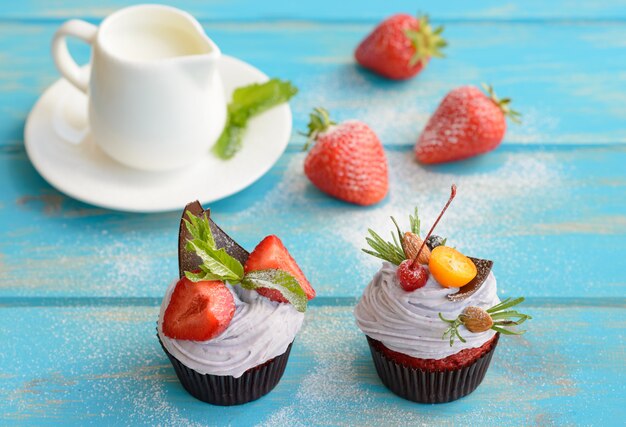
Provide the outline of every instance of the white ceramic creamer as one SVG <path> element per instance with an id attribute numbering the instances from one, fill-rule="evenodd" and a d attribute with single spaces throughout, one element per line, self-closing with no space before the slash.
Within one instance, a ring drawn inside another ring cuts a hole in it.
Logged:
<path id="1" fill-rule="evenodd" d="M 221 53 L 217 45 L 206 36 L 200 25 L 191 15 L 174 8 L 158 5 L 139 5 L 119 10 L 106 18 L 99 27 L 80 20 L 71 20 L 63 24 L 53 38 L 52 52 L 57 68 L 66 79 L 88 96 L 90 130 L 95 143 L 112 158 L 130 167 L 147 170 L 164 170 L 180 168 L 207 154 L 223 129 L 226 117 L 226 106 L 221 78 L 217 68 Z M 66 36 L 76 37 L 92 45 L 90 72 L 78 66 L 69 53 L 66 42 Z"/>

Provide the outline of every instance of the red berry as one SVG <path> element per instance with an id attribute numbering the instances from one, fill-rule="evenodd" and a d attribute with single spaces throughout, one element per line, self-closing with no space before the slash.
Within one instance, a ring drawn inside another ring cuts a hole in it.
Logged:
<path id="1" fill-rule="evenodd" d="M 415 152 L 417 160 L 423 163 L 437 163 L 460 160 L 488 152 L 494 149 L 502 142 L 506 129 L 506 115 L 510 116 L 513 121 L 517 120 L 518 113 L 509 109 L 507 104 L 511 101 L 506 99 L 499 101 L 490 89 L 490 96 L 485 95 L 482 91 L 473 86 L 465 86 L 453 90 L 447 94 L 429 121 L 419 138 L 415 147 Z"/>
<path id="2" fill-rule="evenodd" d="M 289 253 L 279 238 L 273 234 L 264 238 L 255 248 L 246 261 L 244 268 L 245 272 L 270 269 L 277 269 L 285 271 L 291 274 L 298 282 L 310 301 L 316 294 L 314 290 L 293 258 Z M 277 290 L 261 288 L 256 291 L 262 295 L 274 301 L 287 303 L 289 301 Z"/>
<path id="3" fill-rule="evenodd" d="M 429 275 L 428 270 L 420 264 L 413 265 L 413 259 L 406 259 L 398 267 L 397 272 L 397 276 L 401 286 L 406 292 L 411 292 L 426 285 Z"/>
<path id="4" fill-rule="evenodd" d="M 311 116 L 310 137 L 315 143 L 305 160 L 304 167 L 305 174 L 314 185 L 322 191 L 341 200 L 360 205 L 370 205 L 380 202 L 386 195 L 388 191 L 388 171 L 387 162 L 383 147 L 375 133 L 364 123 L 357 121 L 347 121 L 337 125 L 329 119 L 328 113 L 319 107 Z"/>
<path id="5" fill-rule="evenodd" d="M 443 28 L 432 29 L 426 17 L 417 18 L 407 14 L 397 14 L 388 18 L 378 25 L 359 45 L 355 53 L 355 57 L 358 63 L 364 67 L 385 77 L 398 80 L 412 77 L 419 73 L 433 56 L 442 57 L 440 49 L 446 46 L 446 42 L 440 36 Z"/>
<path id="6" fill-rule="evenodd" d="M 192 282 L 184 276 L 177 284 L 171 296 L 169 304 L 164 314 L 163 323 L 163 333 L 168 337 L 174 339 L 201 341 L 206 341 L 219 335 L 227 328 L 235 313 L 235 306 L 234 299 L 230 291 L 222 281 L 208 281 Z"/>

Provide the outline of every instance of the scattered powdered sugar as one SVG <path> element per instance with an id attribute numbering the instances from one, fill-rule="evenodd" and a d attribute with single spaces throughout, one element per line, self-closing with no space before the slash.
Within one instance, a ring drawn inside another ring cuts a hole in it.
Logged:
<path id="1" fill-rule="evenodd" d="M 524 110 L 523 119 L 523 125 L 519 126 L 507 126 L 506 141 L 525 144 L 553 142 L 558 139 L 559 119 L 535 107 L 528 107 Z M 570 142 L 566 137 L 563 142 Z"/>
<path id="2" fill-rule="evenodd" d="M 472 169 L 472 163 L 464 165 L 462 172 L 453 164 L 434 167 L 425 167 L 414 162 L 412 150 L 387 150 L 390 174 L 390 189 L 388 197 L 378 205 L 370 207 L 359 207 L 335 201 L 318 191 L 309 183 L 302 170 L 304 154 L 294 154 L 289 161 L 281 181 L 260 200 L 247 209 L 233 214 L 228 220 L 232 224 L 269 222 L 281 217 L 287 209 L 290 213 L 289 221 L 280 225 L 280 235 L 295 242 L 294 255 L 302 266 L 323 265 L 320 256 L 334 254 L 325 262 L 334 263 L 334 268 L 309 271 L 313 283 L 322 285 L 318 292 L 322 294 L 329 290 L 340 289 L 342 294 L 355 295 L 364 286 L 379 260 L 359 252 L 364 246 L 368 228 L 372 228 L 385 238 L 389 238 L 393 225 L 388 216 L 395 216 L 402 227 L 408 227 L 408 215 L 417 205 L 422 223 L 422 234 L 425 234 L 449 197 L 451 184 L 456 183 L 458 189 L 456 198 L 435 232 L 449 239 L 448 243 L 473 256 L 482 257 L 509 249 L 510 239 L 500 238 L 519 230 L 520 224 L 529 224 L 525 217 L 543 212 L 552 204 L 560 202 L 556 193 L 562 176 L 553 153 L 536 152 L 531 155 L 514 151 L 491 154 L 471 161 L 476 167 Z M 336 271 L 344 271 L 353 279 L 344 283 Z M 331 273 L 321 270 L 332 270 L 334 277 L 324 276 Z"/>
<path id="3" fill-rule="evenodd" d="M 296 129 L 305 129 L 306 125 L 305 120 L 313 107 L 320 106 L 325 108 L 331 113 L 331 117 L 337 122 L 357 118 L 370 126 L 384 144 L 405 144 L 416 140 L 421 130 L 445 93 L 449 89 L 449 85 L 440 81 L 430 81 L 426 84 L 417 80 L 402 82 L 393 82 L 385 81 L 350 64 L 311 78 L 302 83 L 303 87 L 298 97 L 294 99 L 293 105 L 294 113 Z M 341 93 L 342 97 L 336 97 L 336 93 Z"/>
<path id="4" fill-rule="evenodd" d="M 134 244 L 130 241 L 123 242 L 115 241 L 110 244 L 103 246 L 98 249 L 97 256 L 101 260 L 104 273 L 104 282 L 110 283 L 113 282 L 122 288 L 129 286 L 127 290 L 134 289 L 136 283 L 143 281 L 145 277 L 150 276 L 154 270 L 152 259 L 152 255 L 146 246 Z"/>
<path id="5" fill-rule="evenodd" d="M 533 406 L 550 400 L 561 409 L 563 397 L 579 396 L 578 379 L 570 371 L 572 354 L 554 352 L 554 333 L 548 328 L 535 328 L 533 334 L 508 340 L 500 346 L 483 384 L 469 398 L 443 406 L 415 404 L 396 397 L 383 386 L 375 371 L 364 335 L 356 327 L 350 307 L 311 307 L 307 313 L 305 325 L 296 339 L 285 375 L 277 387 L 267 396 L 257 402 L 228 408 L 209 405 L 195 399 L 183 389 L 156 338 L 155 323 L 159 307 L 82 307 L 6 308 L 5 322 L 34 325 L 26 336 L 16 327 L 7 332 L 7 339 L 13 343 L 0 358 L 6 375 L 0 389 L 9 416 L 28 415 L 33 422 L 53 422 L 149 425 L 225 425 L 231 423 L 271 426 L 347 425 L 373 425 L 474 424 L 479 420 L 492 424 L 502 424 L 504 418 L 515 424 L 530 425 L 536 412 Z M 548 323 L 560 318 L 568 308 L 539 311 Z M 588 324 L 584 321 L 564 329 L 565 336 L 577 341 L 571 330 Z M 547 416 L 558 415 L 550 405 L 543 409 Z M 572 402 L 567 409 L 568 414 L 577 413 Z M 502 411 L 503 405 L 509 405 L 511 410 L 505 415 Z M 573 317 L 584 318 L 582 307 Z M 18 358 L 17 352 L 29 349 Z"/>
<path id="6" fill-rule="evenodd" d="M 34 422 L 66 422 L 76 424 L 102 423 L 110 425 L 124 423 L 135 425 L 178 425 L 201 426 L 187 415 L 184 407 L 205 405 L 188 396 L 179 384 L 174 372 L 161 349 L 156 338 L 156 321 L 159 307 L 50 307 L 45 309 L 37 308 L 6 309 L 4 315 L 8 321 L 18 323 L 33 323 L 28 335 L 13 329 L 7 338 L 20 350 L 28 348 L 28 352 L 19 356 L 9 353 L 3 361 L 6 372 L 11 374 L 7 388 L 0 386 L 0 394 L 7 405 L 7 412 L 16 411 L 12 416 L 36 417 Z M 176 396 L 184 396 L 186 400 L 182 407 Z"/>
<path id="7" fill-rule="evenodd" d="M 96 294 L 131 296 L 143 296 L 147 293 L 140 288 L 163 289 L 168 279 L 163 278 L 172 278 L 177 264 L 176 249 L 177 241 L 171 227 L 166 228 L 157 223 L 153 230 L 139 229 L 113 233 L 106 233 L 99 239 L 98 244 L 91 247 L 87 253 L 94 263 L 90 274 L 94 276 L 92 289 Z M 155 293 L 162 294 L 162 290 Z"/>
<path id="8" fill-rule="evenodd" d="M 307 314 L 307 323 L 297 339 L 296 346 L 303 346 L 298 352 L 312 355 L 310 371 L 301 377 L 294 399 L 284 399 L 285 405 L 256 425 L 278 427 L 320 425 L 351 425 L 376 426 L 474 424 L 476 420 L 501 419 L 503 399 L 475 398 L 476 405 L 464 405 L 462 411 L 454 411 L 454 404 L 448 406 L 445 411 L 439 411 L 437 405 L 420 405 L 398 398 L 382 384 L 375 370 L 365 337 L 355 326 L 351 311 L 343 307 L 318 307 Z M 500 387 L 496 382 L 507 378 L 507 372 L 499 374 L 492 372 L 483 382 L 484 391 L 493 390 L 488 396 L 494 398 L 501 388 L 520 391 L 511 384 Z M 529 389 L 536 386 L 528 384 Z"/>

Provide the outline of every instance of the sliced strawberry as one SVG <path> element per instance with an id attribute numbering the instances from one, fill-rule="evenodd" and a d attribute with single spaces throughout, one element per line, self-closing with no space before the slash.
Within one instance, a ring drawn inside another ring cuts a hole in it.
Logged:
<path id="1" fill-rule="evenodd" d="M 235 313 L 235 306 L 234 299 L 230 291 L 222 281 L 210 281 L 192 282 L 184 276 L 177 284 L 172 295 L 168 306 L 164 314 L 163 323 L 163 333 L 168 337 L 174 339 L 201 341 L 206 341 L 219 335 L 227 328 Z"/>
<path id="2" fill-rule="evenodd" d="M 289 253 L 279 238 L 273 234 L 264 238 L 256 247 L 250 255 L 244 267 L 246 273 L 247 272 L 270 269 L 277 269 L 285 271 L 293 275 L 300 285 L 309 300 L 313 299 L 316 293 L 293 258 Z M 288 302 L 279 291 L 265 288 L 257 289 L 258 293 L 274 301 L 281 302 Z"/>

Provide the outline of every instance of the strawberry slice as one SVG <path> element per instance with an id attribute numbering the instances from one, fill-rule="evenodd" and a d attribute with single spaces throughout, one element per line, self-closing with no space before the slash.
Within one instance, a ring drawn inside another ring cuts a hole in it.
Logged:
<path id="1" fill-rule="evenodd" d="M 271 235 L 266 237 L 258 244 L 250 255 L 244 266 L 245 272 L 272 269 L 277 269 L 285 271 L 291 274 L 298 282 L 309 300 L 313 299 L 316 293 L 293 258 L 278 237 L 274 235 Z M 274 301 L 286 303 L 287 301 L 279 291 L 273 289 L 261 288 L 256 291 L 262 295 Z"/>
<path id="2" fill-rule="evenodd" d="M 205 341 L 220 335 L 229 325 L 235 313 L 235 306 L 234 299 L 230 291 L 222 281 L 207 281 L 193 282 L 183 276 L 177 283 L 163 318 L 163 332 L 168 338 L 186 340 Z"/>

